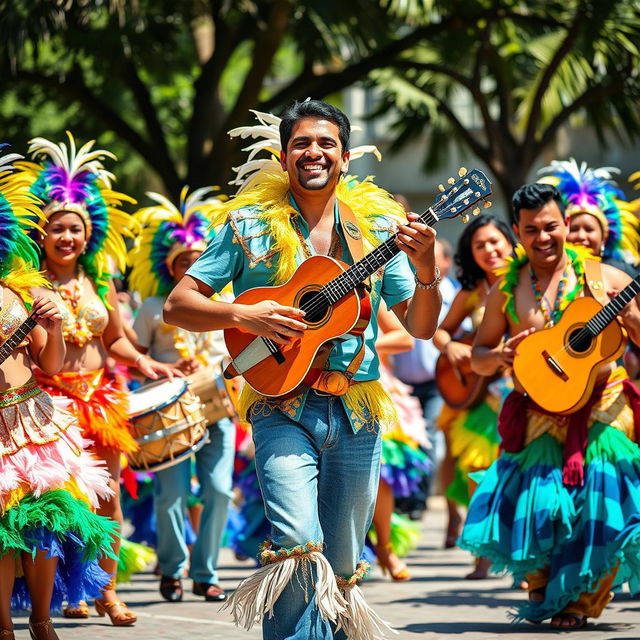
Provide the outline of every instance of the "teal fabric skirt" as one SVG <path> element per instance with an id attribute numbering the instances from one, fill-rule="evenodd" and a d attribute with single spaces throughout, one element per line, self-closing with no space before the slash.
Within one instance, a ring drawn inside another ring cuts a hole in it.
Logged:
<path id="1" fill-rule="evenodd" d="M 504 453 L 485 473 L 472 499 L 459 545 L 476 555 L 490 558 L 496 571 L 507 571 L 518 576 L 549 566 L 549 577 L 544 600 L 539 602 L 527 601 L 518 610 L 515 618 L 542 621 L 560 612 L 584 592 L 596 591 L 600 580 L 620 564 L 615 584 L 633 581 L 640 572 L 640 448 L 620 431 L 608 425 L 596 423 L 590 428 L 585 460 L 585 481 L 582 487 L 565 487 L 562 482 L 563 447 L 547 433 L 539 437 L 517 454 Z"/>

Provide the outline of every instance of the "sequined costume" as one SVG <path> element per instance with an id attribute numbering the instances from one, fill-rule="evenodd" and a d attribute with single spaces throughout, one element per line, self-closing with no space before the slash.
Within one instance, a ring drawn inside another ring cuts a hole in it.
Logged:
<path id="1" fill-rule="evenodd" d="M 109 553 L 115 523 L 92 512 L 99 498 L 110 495 L 107 470 L 83 449 L 85 443 L 71 414 L 56 407 L 52 399 L 31 378 L 22 385 L 0 389 L 0 556 L 15 554 L 17 567 L 11 607 L 27 609 L 30 605 L 29 593 L 20 566 L 22 553 L 33 555 L 39 550 L 58 558 L 51 607 L 58 610 L 64 600 L 84 599 L 98 595 L 110 578 L 97 564 L 101 556 Z M 30 288 L 45 285 L 44 278 L 32 266 L 37 259 L 36 248 L 26 234 L 25 217 L 30 216 L 32 225 L 38 225 L 37 199 L 29 194 L 19 174 L 12 173 L 0 157 L 0 340 L 1 344 L 14 333 L 27 318 L 27 306 L 31 304 Z M 28 358 L 26 339 L 13 351 Z M 9 296 L 10 290 L 18 297 Z"/>

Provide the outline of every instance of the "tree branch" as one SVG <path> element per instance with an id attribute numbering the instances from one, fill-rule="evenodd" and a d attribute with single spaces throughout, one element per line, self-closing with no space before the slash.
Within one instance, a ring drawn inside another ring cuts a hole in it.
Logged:
<path id="1" fill-rule="evenodd" d="M 256 36 L 253 51 L 253 64 L 246 77 L 234 105 L 214 139 L 212 151 L 208 155 L 204 164 L 206 174 L 214 174 L 215 164 L 219 161 L 221 151 L 228 143 L 227 131 L 245 121 L 249 110 L 257 106 L 259 94 L 264 84 L 264 80 L 270 70 L 273 63 L 273 59 L 281 44 L 289 25 L 290 14 L 294 4 L 291 0 L 274 0 L 270 9 L 266 25 L 263 31 Z"/>
<path id="2" fill-rule="evenodd" d="M 447 103 L 442 99 L 426 91 L 437 103 L 440 111 L 445 115 L 459 135 L 475 154 L 485 162 L 490 165 L 491 154 L 489 148 L 481 144 L 460 121 Z"/>
<path id="3" fill-rule="evenodd" d="M 528 147 L 534 143 L 536 131 L 541 117 L 542 109 L 542 101 L 553 77 L 562 62 L 570 52 L 581 30 L 583 19 L 583 15 L 580 9 L 578 9 L 573 22 L 569 28 L 564 39 L 552 57 L 543 74 L 534 95 L 524 138 L 524 148 Z"/>
<path id="4" fill-rule="evenodd" d="M 319 98 L 343 89 L 367 76 L 372 70 L 387 66 L 400 54 L 426 38 L 432 37 L 444 30 L 448 29 L 455 31 L 466 27 L 470 21 L 479 19 L 481 16 L 465 19 L 458 16 L 452 16 L 440 22 L 420 27 L 404 37 L 394 41 L 373 54 L 336 72 L 331 72 L 320 75 L 312 74 L 306 77 L 298 76 L 291 82 L 270 98 L 266 100 L 260 105 L 261 109 L 270 111 L 297 98 L 310 95 Z"/>
<path id="5" fill-rule="evenodd" d="M 80 103 L 105 123 L 106 127 L 128 142 L 149 164 L 161 177 L 169 193 L 179 193 L 180 187 L 180 181 L 173 165 L 168 156 L 164 156 L 137 131 L 132 127 L 114 110 L 107 105 L 106 101 L 93 93 L 83 81 L 82 72 L 76 67 L 72 72 L 63 77 L 56 77 L 37 72 L 22 70 L 17 70 L 14 77 L 32 84 L 55 91 L 57 95 L 65 97 L 70 104 L 76 101 Z"/>
<path id="6" fill-rule="evenodd" d="M 624 90 L 625 83 L 623 74 L 618 73 L 608 76 L 616 79 L 607 84 L 601 84 L 592 86 L 571 104 L 566 107 L 559 113 L 554 118 L 543 133 L 539 139 L 533 146 L 532 159 L 538 156 L 553 140 L 560 127 L 566 123 L 571 116 L 579 110 L 610 97 Z"/>

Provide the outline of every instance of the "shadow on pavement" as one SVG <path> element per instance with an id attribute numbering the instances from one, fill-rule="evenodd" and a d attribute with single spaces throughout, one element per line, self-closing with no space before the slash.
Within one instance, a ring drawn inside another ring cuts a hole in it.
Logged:
<path id="1" fill-rule="evenodd" d="M 460 590 L 452 591 L 448 591 L 438 590 L 437 594 L 428 595 L 421 597 L 403 599 L 394 601 L 394 603 L 401 604 L 410 604 L 414 603 L 427 604 L 435 606 L 449 607 L 462 606 L 479 606 L 493 608 L 503 607 L 510 608 L 514 608 L 523 600 L 495 597 L 498 590 L 494 590 L 485 592 L 477 591 L 464 591 Z M 511 590 L 502 590 L 508 592 Z"/>
<path id="2" fill-rule="evenodd" d="M 511 623 L 465 622 L 437 622 L 433 623 L 414 623 L 398 629 L 402 631 L 418 634 L 423 633 L 440 633 L 447 636 L 468 633 L 514 634 L 516 633 L 525 635 L 532 634 L 539 635 L 543 632 L 558 633 L 580 633 L 573 630 L 561 631 L 553 629 L 547 624 L 540 625 L 525 623 L 515 624 Z M 588 623 L 584 630 L 602 632 L 623 632 L 634 627 L 629 624 L 596 624 Z M 623 640 L 623 638 L 609 637 L 601 640 Z"/>

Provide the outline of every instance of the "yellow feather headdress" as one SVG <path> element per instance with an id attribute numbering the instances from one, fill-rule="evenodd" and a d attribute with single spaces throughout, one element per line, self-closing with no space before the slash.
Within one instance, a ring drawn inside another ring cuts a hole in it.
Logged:
<path id="1" fill-rule="evenodd" d="M 41 224 L 45 221 L 40 209 L 41 201 L 29 192 L 29 183 L 20 172 L 15 171 L 11 163 L 23 157 L 17 154 L 8 154 L 0 157 L 0 279 L 26 302 L 30 302 L 29 289 L 35 286 L 43 286 L 45 282 L 37 270 L 39 263 L 38 247 L 27 232 L 31 229 L 42 233 Z M 6 145 L 0 145 L 1 149 Z"/>
<path id="2" fill-rule="evenodd" d="M 218 187 L 207 187 L 198 189 L 189 194 L 186 185 L 181 191 L 179 208 L 175 206 L 170 200 L 158 193 L 148 192 L 148 196 L 158 204 L 143 208 L 134 213 L 134 220 L 138 223 L 140 230 L 134 245 L 128 256 L 128 261 L 132 269 L 129 280 L 131 289 L 139 292 L 142 298 L 157 295 L 166 296 L 173 287 L 172 264 L 178 255 L 186 251 L 203 251 L 213 235 L 212 220 L 222 207 L 226 197 L 222 195 L 210 196 L 211 192 L 218 190 Z"/>

